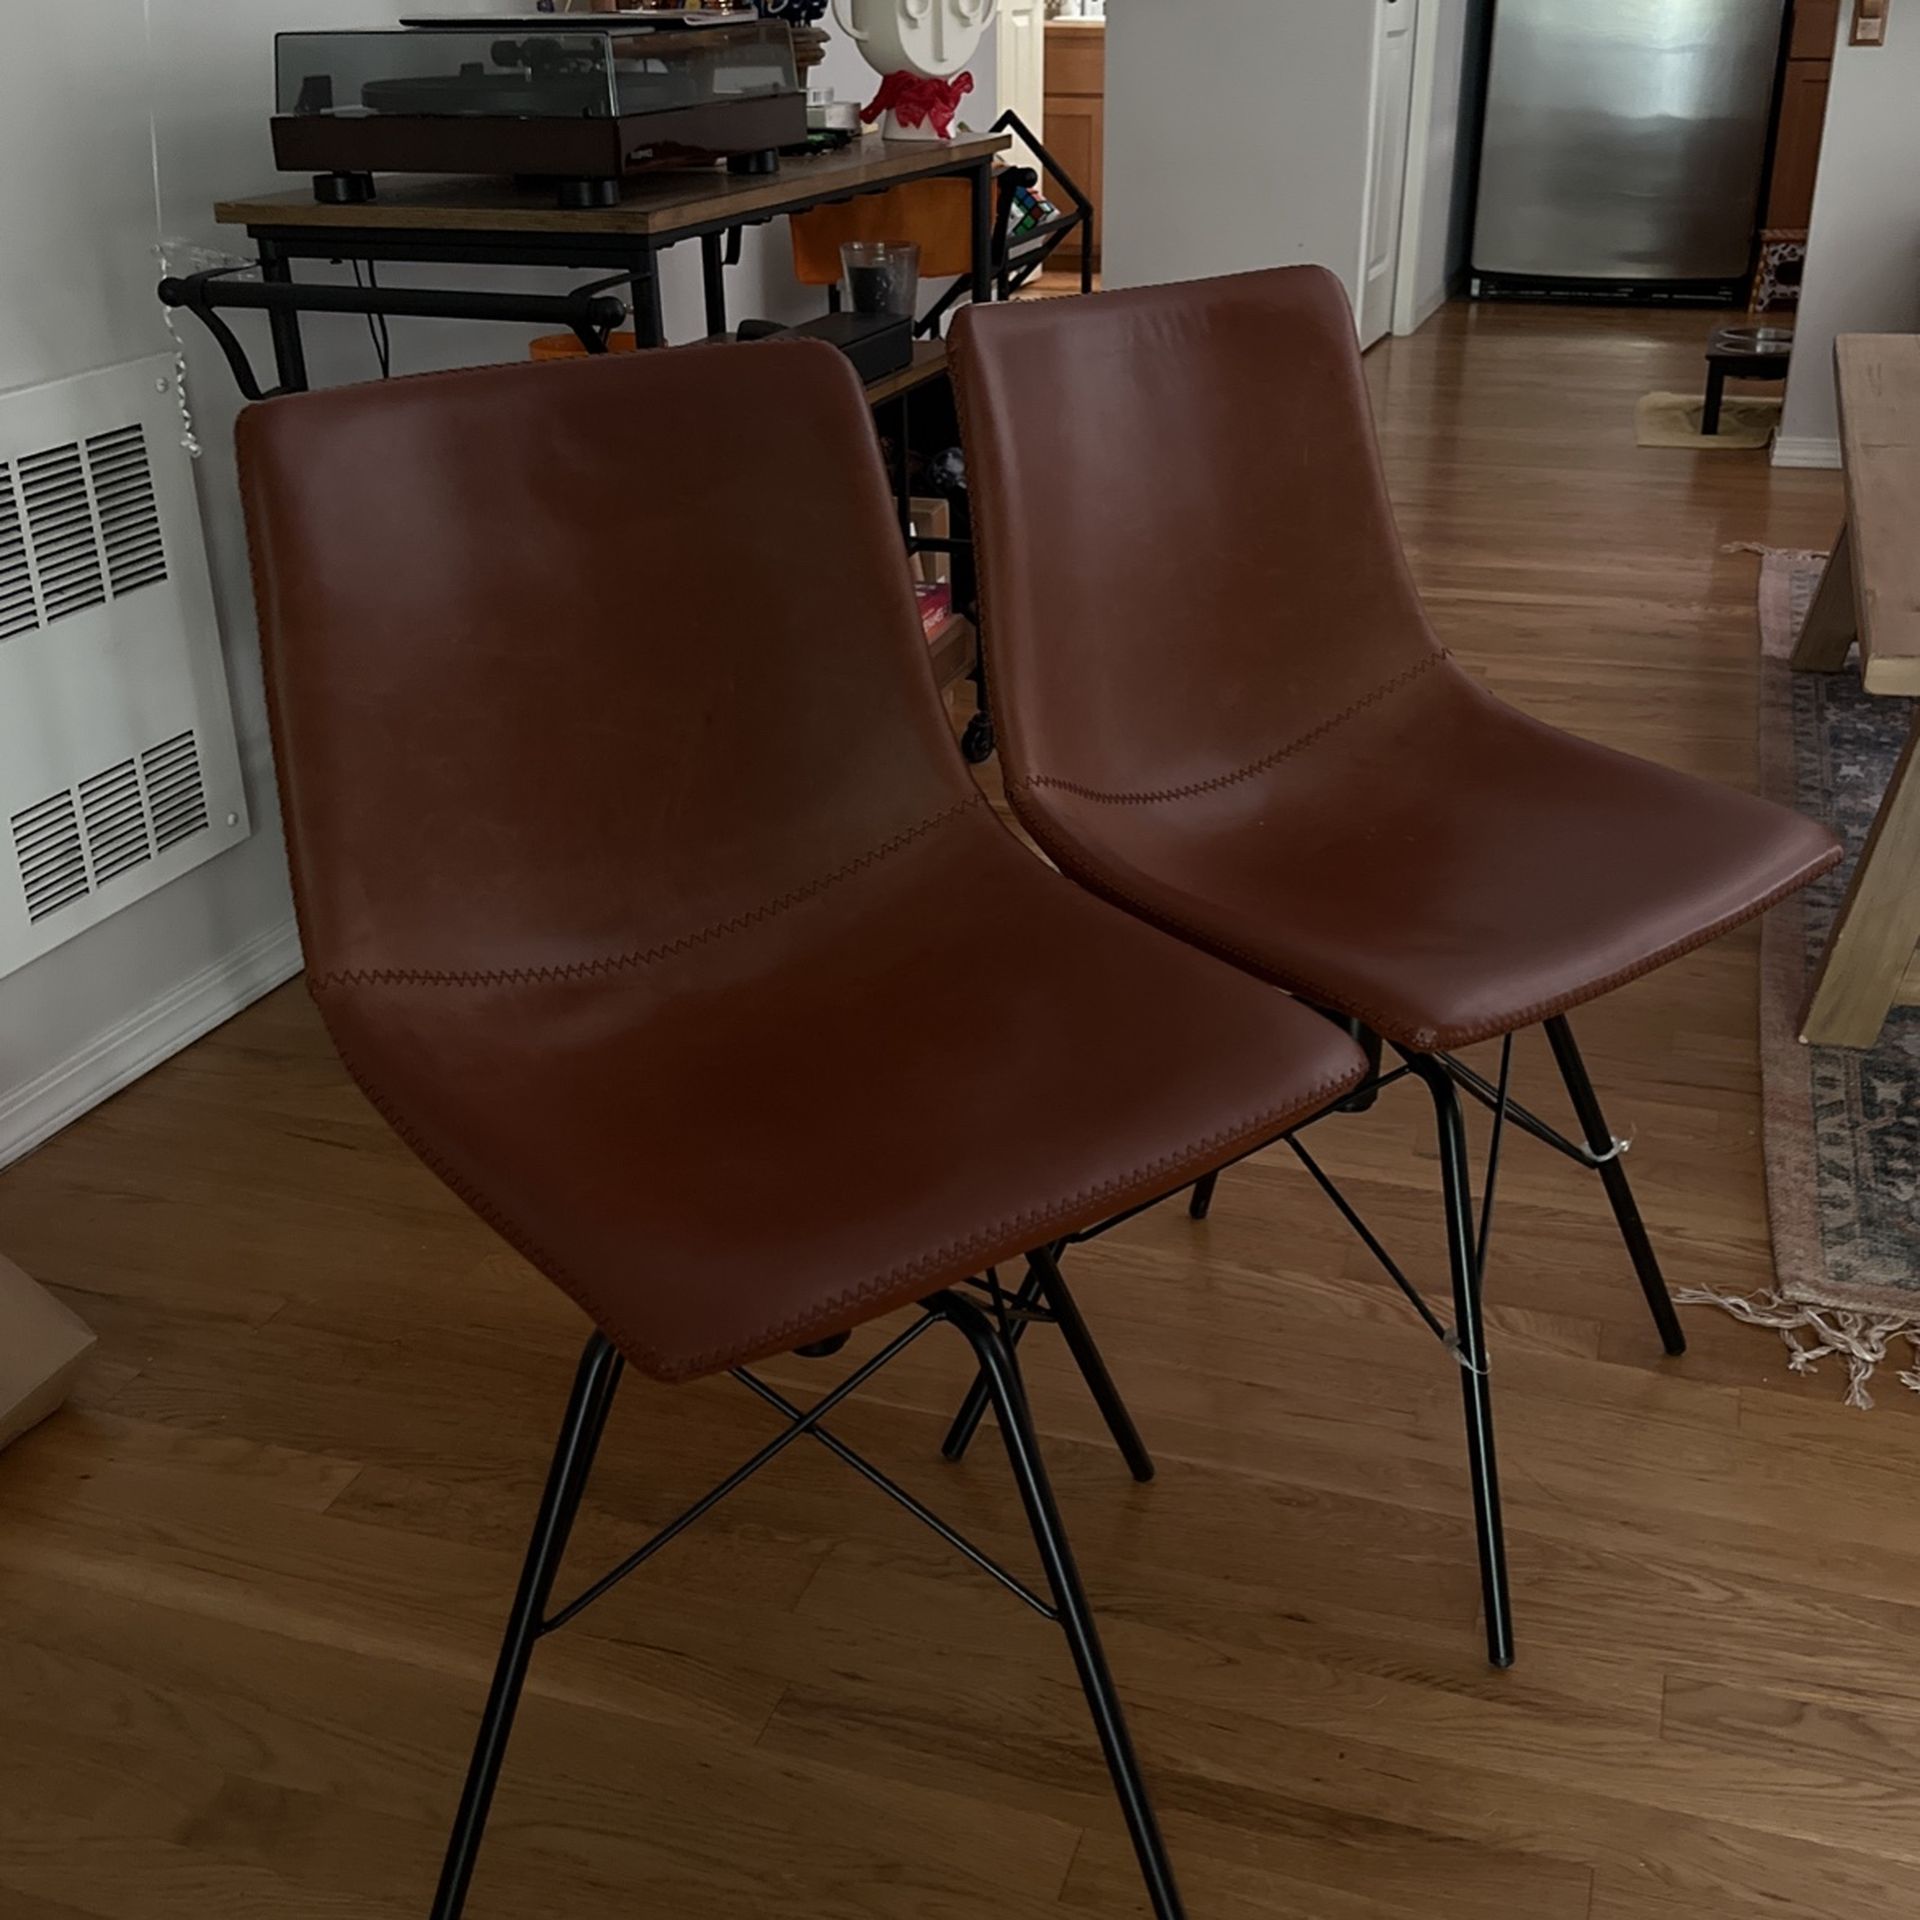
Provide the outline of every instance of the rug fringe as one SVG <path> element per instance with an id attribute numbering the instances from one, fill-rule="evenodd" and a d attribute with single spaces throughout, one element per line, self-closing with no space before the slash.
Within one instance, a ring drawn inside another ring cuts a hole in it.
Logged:
<path id="1" fill-rule="evenodd" d="M 1920 1313 L 1877 1313 L 1816 1306 L 1789 1300 L 1770 1290 L 1751 1299 L 1725 1295 L 1711 1289 L 1691 1288 L 1674 1291 L 1676 1303 L 1718 1306 L 1746 1323 L 1779 1331 L 1790 1353 L 1789 1368 L 1796 1372 L 1812 1372 L 1820 1360 L 1837 1353 L 1845 1358 L 1849 1376 L 1846 1405 L 1869 1411 L 1874 1403 L 1865 1383 L 1888 1357 L 1888 1342 L 1904 1337 L 1915 1351 L 1916 1365 L 1899 1371 L 1895 1377 L 1912 1391 L 1920 1392 Z M 1805 1346 L 1795 1335 L 1809 1329 L 1818 1336 L 1819 1345 Z"/>
<path id="2" fill-rule="evenodd" d="M 1828 550 L 1777 548 L 1755 541 L 1734 541 L 1721 544 L 1719 550 L 1723 555 L 1750 554 L 1765 558 L 1777 557 L 1792 562 L 1826 562 L 1830 557 Z"/>

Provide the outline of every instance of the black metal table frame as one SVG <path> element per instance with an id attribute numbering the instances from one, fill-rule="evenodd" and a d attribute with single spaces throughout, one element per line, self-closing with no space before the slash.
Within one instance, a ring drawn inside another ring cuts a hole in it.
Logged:
<path id="1" fill-rule="evenodd" d="M 605 350 L 605 329 L 579 304 L 623 283 L 627 288 L 638 346 L 666 345 L 659 276 L 659 257 L 674 245 L 700 241 L 707 332 L 729 331 L 724 266 L 738 255 L 738 235 L 748 226 L 893 189 L 904 181 L 893 179 L 796 193 L 752 212 L 698 220 L 657 233 L 588 229 L 564 232 L 477 227 L 412 229 L 258 221 L 245 227 L 258 252 L 262 285 L 217 287 L 205 276 L 167 284 L 184 296 L 172 302 L 206 314 L 213 307 L 242 305 L 264 309 L 268 315 L 280 392 L 304 391 L 308 383 L 300 315 L 319 310 L 396 317 L 555 321 L 573 326 L 589 352 Z M 312 287 L 294 281 L 293 266 L 300 261 L 598 270 L 603 279 L 571 296 L 499 294 L 368 287 Z M 995 152 L 905 176 L 909 180 L 965 177 L 970 184 L 973 237 L 971 298 L 985 303 L 994 294 Z"/>

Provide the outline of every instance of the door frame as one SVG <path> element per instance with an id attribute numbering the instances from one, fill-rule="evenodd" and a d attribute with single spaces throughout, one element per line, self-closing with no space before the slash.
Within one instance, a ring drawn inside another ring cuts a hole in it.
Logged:
<path id="1" fill-rule="evenodd" d="M 1031 26 L 1017 25 L 1012 8 L 1023 0 L 1000 0 L 994 15 L 995 49 L 995 97 L 996 113 L 1012 107 L 1027 117 L 1019 102 L 1013 99 L 1006 84 L 1010 50 L 1022 41 L 1028 41 L 1028 53 L 1036 78 L 1035 97 L 1042 103 L 1037 115 L 1030 120 L 1035 135 L 1044 141 L 1046 137 L 1043 121 L 1046 86 L 1046 36 L 1047 18 L 1045 0 L 1024 0 L 1030 9 Z M 1008 158 L 1021 163 L 1038 167 L 1038 160 L 1017 138 Z"/>
<path id="2" fill-rule="evenodd" d="M 1398 337 L 1416 332 L 1454 292 L 1458 278 L 1450 258 L 1447 284 L 1439 290 L 1423 290 L 1418 282 L 1423 240 L 1439 229 L 1444 244 L 1452 239 L 1452 222 L 1460 174 L 1477 170 L 1478 118 L 1484 96 L 1493 0 L 1423 0 L 1417 17 L 1407 171 L 1390 331 Z M 1462 37 L 1458 95 L 1444 107 L 1455 120 L 1454 170 L 1444 192 L 1435 192 L 1429 162 L 1442 111 L 1439 90 L 1442 38 L 1455 19 Z"/>
<path id="3" fill-rule="evenodd" d="M 1434 34 L 1430 24 L 1439 14 L 1435 0 L 1398 0 L 1398 5 L 1412 14 L 1408 111 L 1397 227 L 1392 260 L 1392 290 L 1387 302 L 1386 323 L 1376 340 L 1401 331 L 1399 323 L 1402 283 L 1410 278 L 1408 262 L 1417 256 L 1417 248 L 1409 249 L 1409 195 L 1415 176 L 1416 131 L 1424 141 L 1431 111 Z M 1376 164 L 1381 148 L 1382 68 L 1387 42 L 1387 12 L 1382 0 L 1366 0 L 1372 15 L 1367 84 L 1366 152 L 1355 294 L 1355 317 L 1364 337 L 1372 234 L 1371 220 L 1376 188 Z M 1419 112 L 1424 92 L 1429 115 L 1425 120 Z M 1421 64 L 1423 52 L 1429 69 L 1423 84 Z"/>
<path id="4" fill-rule="evenodd" d="M 1436 209 L 1430 205 L 1428 158 L 1433 138 L 1441 11 L 1438 5 L 1422 4 L 1416 17 L 1411 101 L 1407 145 L 1407 158 L 1391 314 L 1391 334 L 1401 336 L 1414 332 L 1431 314 L 1422 310 L 1417 268 L 1428 219 L 1450 219 L 1450 206 Z"/>

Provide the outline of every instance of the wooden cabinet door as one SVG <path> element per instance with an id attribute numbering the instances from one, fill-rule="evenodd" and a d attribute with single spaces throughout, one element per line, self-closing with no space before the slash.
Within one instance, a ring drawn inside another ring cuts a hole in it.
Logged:
<path id="1" fill-rule="evenodd" d="M 1104 103 L 1099 97 L 1048 95 L 1043 139 L 1049 150 L 1099 209 L 1101 201 L 1101 157 L 1103 153 Z M 1063 264 L 1079 261 L 1079 234 L 1074 234 L 1059 249 L 1053 258 Z M 1049 183 L 1049 190 L 1064 208 L 1068 204 L 1063 191 Z M 1098 259 L 1098 221 L 1096 217 L 1093 254 Z"/>
<path id="2" fill-rule="evenodd" d="M 1809 227 L 1827 109 L 1831 62 L 1827 60 L 1793 60 L 1787 63 L 1765 224 L 1770 229 L 1803 230 Z"/>
<path id="3" fill-rule="evenodd" d="M 1043 141 L 1097 209 L 1091 251 L 1096 265 L 1099 257 L 1100 210 L 1103 199 L 1105 28 L 1100 26 L 1074 26 L 1055 23 L 1047 29 L 1046 109 Z M 1081 255 L 1078 233 L 1060 247 L 1052 258 L 1060 265 L 1078 265 Z M 1064 191 L 1050 181 L 1045 184 L 1050 197 L 1063 207 L 1068 204 Z"/>
<path id="4" fill-rule="evenodd" d="M 1789 57 L 1794 60 L 1831 61 L 1836 45 L 1841 0 L 1794 0 Z"/>

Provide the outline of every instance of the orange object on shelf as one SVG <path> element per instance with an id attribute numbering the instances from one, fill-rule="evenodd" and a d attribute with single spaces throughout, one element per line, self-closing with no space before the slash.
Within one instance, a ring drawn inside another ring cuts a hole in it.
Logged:
<path id="1" fill-rule="evenodd" d="M 586 350 L 576 335 L 569 332 L 536 337 L 529 344 L 529 359 L 536 361 L 549 361 L 585 356 Z M 629 331 L 612 333 L 607 341 L 608 350 L 615 354 L 636 351 L 636 336 Z"/>
<path id="2" fill-rule="evenodd" d="M 853 240 L 919 244 L 922 276 L 936 278 L 967 274 L 972 269 L 971 186 L 964 180 L 936 179 L 907 183 L 884 192 L 791 215 L 790 219 L 795 277 L 806 286 L 830 286 L 841 280 L 841 244 Z"/>

